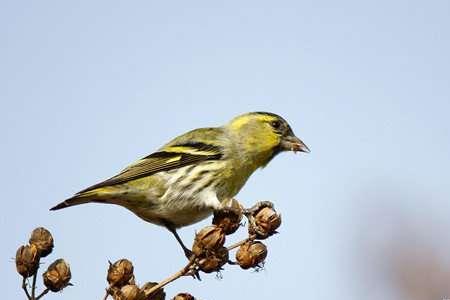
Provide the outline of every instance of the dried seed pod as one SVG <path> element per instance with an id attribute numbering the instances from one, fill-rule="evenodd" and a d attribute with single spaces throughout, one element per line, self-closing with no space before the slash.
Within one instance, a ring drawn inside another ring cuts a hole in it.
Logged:
<path id="1" fill-rule="evenodd" d="M 240 246 L 240 247 L 236 254 L 236 259 L 241 268 L 246 269 L 253 267 L 257 267 L 261 263 L 263 262 L 267 255 L 267 247 L 262 243 L 258 241 L 250 241 Z"/>
<path id="2" fill-rule="evenodd" d="M 200 259 L 198 262 L 198 266 L 200 270 L 206 273 L 208 273 L 220 271 L 222 266 L 228 262 L 229 255 L 229 251 L 226 247 L 222 247 L 217 250 L 212 253 L 212 254 Z"/>
<path id="3" fill-rule="evenodd" d="M 124 286 L 119 290 L 113 296 L 115 300 L 143 300 L 145 299 L 145 295 L 143 291 L 137 286 L 133 284 L 129 284 Z"/>
<path id="4" fill-rule="evenodd" d="M 185 293 L 180 293 L 176 295 L 173 299 L 174 300 L 195 300 L 195 299 L 191 294 Z"/>
<path id="5" fill-rule="evenodd" d="M 141 289 L 144 293 L 146 295 L 144 299 L 147 300 L 165 300 L 166 295 L 163 288 L 157 290 L 151 294 L 148 294 L 147 291 L 148 291 L 152 288 L 158 284 L 155 282 L 146 282 L 141 288 Z"/>
<path id="6" fill-rule="evenodd" d="M 70 285 L 71 273 L 69 265 L 63 259 L 59 259 L 50 264 L 47 270 L 43 275 L 43 280 L 46 287 L 52 291 L 56 292 L 60 291 L 67 286 Z"/>
<path id="7" fill-rule="evenodd" d="M 193 253 L 198 256 L 202 255 L 205 252 L 210 251 L 214 251 L 220 248 L 224 245 L 225 241 L 225 234 L 223 230 L 219 227 L 215 225 L 213 225 L 202 228 L 196 235 L 192 249 Z"/>
<path id="8" fill-rule="evenodd" d="M 276 233 L 276 229 L 281 225 L 281 215 L 279 214 L 273 209 L 269 207 L 264 207 L 255 214 L 254 219 L 255 223 L 255 227 L 249 226 L 249 234 L 256 234 L 257 238 L 264 239 Z"/>
<path id="9" fill-rule="evenodd" d="M 37 227 L 39 228 L 34 229 L 29 240 L 29 244 L 33 244 L 37 247 L 40 257 L 45 257 L 51 253 L 53 249 L 54 245 L 54 241 L 52 236 L 50 232 L 46 229 L 42 227 Z"/>
<path id="10" fill-rule="evenodd" d="M 232 234 L 240 227 L 240 223 L 242 219 L 242 208 L 240 204 L 234 199 L 232 199 L 231 205 L 220 210 L 215 211 L 213 219 L 212 224 L 216 225 L 222 228 L 226 235 Z"/>
<path id="11" fill-rule="evenodd" d="M 19 247 L 16 253 L 16 260 L 15 258 L 17 272 L 24 277 L 27 278 L 35 274 L 39 266 L 39 262 L 40 258 L 39 256 L 38 249 L 34 244 Z"/>
<path id="12" fill-rule="evenodd" d="M 121 287 L 134 281 L 134 277 L 133 273 L 134 269 L 133 264 L 129 260 L 125 259 L 120 259 L 113 264 L 109 263 L 109 266 L 107 276 L 107 280 L 110 286 L 117 287 Z"/>

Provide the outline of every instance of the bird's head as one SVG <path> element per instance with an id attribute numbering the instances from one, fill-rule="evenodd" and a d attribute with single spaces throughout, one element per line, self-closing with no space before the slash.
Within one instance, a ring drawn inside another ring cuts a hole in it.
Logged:
<path id="1" fill-rule="evenodd" d="M 235 118 L 226 126 L 231 133 L 237 138 L 236 142 L 240 144 L 247 151 L 256 155 L 260 155 L 262 160 L 260 164 L 264 165 L 270 161 L 274 156 L 283 151 L 304 152 L 310 152 L 309 148 L 296 136 L 287 121 L 275 114 L 266 112 L 253 112 L 241 115 Z"/>

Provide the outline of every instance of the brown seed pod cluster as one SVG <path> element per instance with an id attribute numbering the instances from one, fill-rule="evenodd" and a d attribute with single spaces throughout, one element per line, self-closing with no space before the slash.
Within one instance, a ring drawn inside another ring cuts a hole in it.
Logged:
<path id="1" fill-rule="evenodd" d="M 167 298 L 163 288 L 158 288 L 158 283 L 154 282 L 147 282 L 140 287 L 135 283 L 134 268 L 132 262 L 127 259 L 121 259 L 113 263 L 109 263 L 107 275 L 107 279 L 109 286 L 106 290 L 106 294 L 104 298 L 105 300 L 110 296 L 115 300 L 164 300 Z M 190 294 L 179 294 L 172 299 L 194 299 Z M 192 298 L 175 298 L 178 297 L 187 297 L 189 296 Z"/>
<path id="2" fill-rule="evenodd" d="M 250 209 L 244 210 L 240 204 L 234 199 L 229 206 L 225 207 L 221 210 L 215 212 L 212 221 L 213 225 L 207 226 L 200 230 L 196 235 L 192 249 L 193 254 L 196 256 L 196 265 L 197 269 L 206 273 L 216 272 L 221 270 L 223 265 L 229 262 L 229 250 L 236 247 L 240 247 L 236 254 L 236 261 L 243 269 L 256 268 L 261 268 L 267 255 L 267 248 L 262 242 L 254 240 L 266 239 L 276 233 L 281 223 L 281 216 L 275 210 L 271 202 L 260 202 Z M 225 235 L 233 234 L 241 225 L 241 221 L 244 214 L 248 219 L 248 238 L 237 244 L 229 248 L 224 247 L 225 239 Z"/>
<path id="3" fill-rule="evenodd" d="M 229 262 L 229 250 L 240 247 L 236 254 L 236 263 L 244 269 L 255 268 L 261 268 L 267 255 L 267 247 L 261 242 L 256 240 L 266 239 L 276 233 L 281 223 L 281 217 L 275 210 L 272 203 L 268 202 L 259 202 L 253 207 L 246 210 L 234 199 L 228 206 L 214 213 L 212 225 L 204 227 L 196 234 L 193 246 L 192 251 L 195 256 L 195 270 L 207 273 L 216 272 L 220 271 L 225 264 Z M 228 248 L 224 247 L 225 240 L 225 236 L 235 233 L 240 226 L 243 214 L 248 218 L 248 230 L 249 236 L 242 241 Z M 198 277 L 198 273 L 194 274 Z"/>
<path id="4" fill-rule="evenodd" d="M 261 268 L 267 256 L 268 251 L 266 246 L 260 240 L 266 239 L 276 233 L 281 224 L 281 216 L 275 210 L 270 202 L 260 202 L 249 209 L 245 209 L 234 199 L 222 209 L 215 212 L 211 225 L 205 227 L 196 233 L 192 249 L 192 253 L 186 266 L 173 275 L 159 283 L 153 282 L 148 282 L 140 286 L 135 282 L 134 269 L 132 262 L 126 259 L 121 259 L 109 264 L 106 278 L 108 285 L 104 299 L 111 297 L 115 300 L 165 300 L 166 296 L 163 287 L 169 283 L 183 276 L 190 275 L 200 279 L 199 272 L 209 273 L 221 271 L 223 266 L 228 263 L 239 265 L 242 269 Z M 43 274 L 43 281 L 46 288 L 42 293 L 36 296 L 35 289 L 36 275 L 39 268 L 40 258 L 48 256 L 54 249 L 54 241 L 52 235 L 47 229 L 41 227 L 34 229 L 29 240 L 29 244 L 19 247 L 16 253 L 16 270 L 23 278 L 23 288 L 29 300 L 41 299 L 49 291 L 58 292 L 70 285 L 71 273 L 69 265 L 62 258 L 51 263 Z M 233 234 L 242 226 L 241 222 L 244 215 L 248 220 L 248 237 L 228 247 L 225 246 L 226 236 Z M 179 293 L 171 300 L 196 300 L 193 296 L 187 293 Z M 235 248 L 239 248 L 235 253 L 236 262 L 230 262 L 228 253 Z M 30 294 L 26 283 L 26 279 L 34 275 Z"/>
<path id="5" fill-rule="evenodd" d="M 114 300 L 146 300 L 145 290 L 146 286 L 145 285 L 141 288 L 135 284 L 134 269 L 132 262 L 127 259 L 120 259 L 113 263 L 109 262 L 109 265 L 107 273 L 107 279 L 109 286 L 107 289 L 107 294 L 112 296 Z"/>
<path id="6" fill-rule="evenodd" d="M 53 251 L 54 245 L 54 241 L 50 231 L 42 227 L 38 227 L 32 231 L 28 245 L 20 246 L 17 251 L 15 260 L 17 272 L 23 277 L 23 285 L 22 287 L 28 298 L 32 300 L 41 298 L 50 291 L 54 292 L 58 292 L 62 290 L 67 286 L 70 285 L 71 274 L 69 265 L 62 259 L 58 259 L 51 263 L 47 269 L 43 274 L 43 281 L 46 288 L 40 295 L 36 296 L 36 278 L 40 263 L 41 258 L 48 256 Z M 25 279 L 29 277 L 34 277 L 31 287 L 27 285 Z"/>
<path id="7" fill-rule="evenodd" d="M 273 207 L 273 204 L 269 202 L 258 202 L 253 208 L 246 210 L 246 216 L 249 220 L 248 227 L 249 238 L 245 242 L 241 244 L 236 254 L 236 261 L 243 269 L 256 268 L 260 268 L 262 267 L 267 256 L 267 247 L 261 242 L 256 240 L 266 239 L 276 233 L 281 224 L 281 215 L 277 213 Z"/>

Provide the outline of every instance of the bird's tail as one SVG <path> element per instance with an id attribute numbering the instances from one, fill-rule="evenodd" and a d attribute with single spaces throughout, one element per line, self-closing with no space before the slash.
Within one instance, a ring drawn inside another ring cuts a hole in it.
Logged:
<path id="1" fill-rule="evenodd" d="M 89 192 L 77 194 L 70 198 L 62 202 L 51 208 L 49 209 L 52 211 L 61 209 L 73 206 L 92 202 L 101 203 L 105 203 L 106 201 L 97 193 L 93 191 L 89 191 Z"/>

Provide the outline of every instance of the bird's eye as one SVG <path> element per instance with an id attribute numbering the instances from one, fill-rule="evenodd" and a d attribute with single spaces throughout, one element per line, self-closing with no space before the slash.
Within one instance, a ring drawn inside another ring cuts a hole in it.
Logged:
<path id="1" fill-rule="evenodd" d="M 281 126 L 281 122 L 277 120 L 271 122 L 271 126 L 275 129 L 279 129 Z"/>

